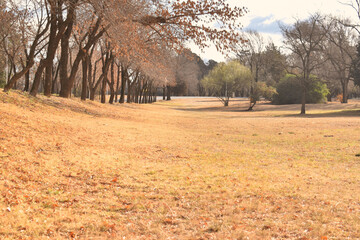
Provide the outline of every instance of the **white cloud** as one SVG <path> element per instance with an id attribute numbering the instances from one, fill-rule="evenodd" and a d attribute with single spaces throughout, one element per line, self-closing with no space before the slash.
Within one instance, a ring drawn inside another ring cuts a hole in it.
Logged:
<path id="1" fill-rule="evenodd" d="M 263 22 L 263 24 L 269 25 L 277 22 L 277 20 L 272 14 L 272 16 Z"/>
<path id="2" fill-rule="evenodd" d="M 278 46 L 282 46 L 282 37 L 278 28 L 278 22 L 286 24 L 292 24 L 298 19 L 304 19 L 317 12 L 324 14 L 331 14 L 337 16 L 350 18 L 354 21 L 360 22 L 355 11 L 351 7 L 341 3 L 337 0 L 259 0 L 227 0 L 231 5 L 241 7 L 247 7 L 249 11 L 245 16 L 240 19 L 241 22 L 245 30 L 251 23 L 251 28 L 263 34 L 267 37 L 271 37 L 272 41 Z M 191 46 L 192 50 L 198 54 L 203 58 L 212 59 L 219 61 L 224 61 L 225 57 L 221 55 L 221 53 L 217 52 L 215 46 L 205 50 L 203 54 L 198 48 Z M 351 3 L 351 0 L 343 0 L 343 2 Z"/>
<path id="3" fill-rule="evenodd" d="M 355 11 L 350 7 L 346 5 L 342 4 L 337 0 L 270 0 L 272 1 L 246 0 L 239 1 L 237 0 L 229 0 L 233 5 L 240 6 L 244 6 L 248 8 L 249 12 L 244 18 L 252 18 L 261 16 L 263 17 L 271 15 L 277 20 L 281 20 L 289 23 L 293 22 L 295 18 L 303 19 L 316 12 L 327 14 L 339 15 L 351 17 L 355 19 L 357 18 Z M 247 19 L 244 23 L 249 21 Z"/>

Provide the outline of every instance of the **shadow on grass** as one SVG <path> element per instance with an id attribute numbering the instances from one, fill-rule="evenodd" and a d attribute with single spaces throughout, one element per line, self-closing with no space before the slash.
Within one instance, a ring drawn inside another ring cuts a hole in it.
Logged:
<path id="1" fill-rule="evenodd" d="M 307 114 L 303 115 L 299 114 L 291 114 L 277 115 L 277 117 L 293 117 L 312 118 L 325 118 L 344 117 L 360 117 L 360 110 L 343 110 L 341 111 L 337 111 L 321 113 Z"/>
<path id="2" fill-rule="evenodd" d="M 215 112 L 226 113 L 226 112 L 233 113 L 268 113 L 274 117 L 279 117 L 310 118 L 325 118 L 348 117 L 360 117 L 360 110 L 351 109 L 341 110 L 332 110 L 328 109 L 326 112 L 314 113 L 310 113 L 303 115 L 299 113 L 298 108 L 294 107 L 289 108 L 285 109 L 277 108 L 268 109 L 264 108 L 264 104 L 261 108 L 256 108 L 252 111 L 248 111 L 248 106 L 242 105 L 226 107 L 222 106 L 210 107 L 197 108 L 199 107 L 191 108 L 183 108 L 179 107 L 174 109 L 181 111 L 192 112 L 212 112 L 217 113 Z M 279 113 L 276 113 L 276 111 L 285 111 L 288 112 L 283 114 Z M 262 117 L 269 117 L 269 115 L 265 116 Z M 292 111 L 294 113 L 288 113 Z M 316 111 L 315 109 L 311 111 Z M 261 117 L 260 115 L 256 117 Z M 249 117 L 250 115 L 245 116 Z"/>
<path id="3" fill-rule="evenodd" d="M 175 110 L 183 111 L 194 112 L 250 112 L 245 108 L 243 109 L 239 107 L 226 107 L 223 106 L 219 107 L 213 107 L 195 108 L 175 108 Z"/>

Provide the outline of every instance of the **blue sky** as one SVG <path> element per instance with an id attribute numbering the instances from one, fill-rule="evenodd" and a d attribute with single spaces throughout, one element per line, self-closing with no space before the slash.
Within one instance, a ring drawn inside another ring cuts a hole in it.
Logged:
<path id="1" fill-rule="evenodd" d="M 270 34 L 280 34 L 279 23 L 282 24 L 284 24 L 285 23 L 280 20 L 276 20 L 274 16 L 274 15 L 271 14 L 271 15 L 263 17 L 264 16 L 258 16 L 251 19 L 249 24 L 243 29 L 245 30 L 249 30 L 247 29 L 255 30 L 259 32 Z"/>

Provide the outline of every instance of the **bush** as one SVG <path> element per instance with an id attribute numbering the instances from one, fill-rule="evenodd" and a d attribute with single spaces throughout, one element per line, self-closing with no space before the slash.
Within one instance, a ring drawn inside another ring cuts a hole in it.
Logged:
<path id="1" fill-rule="evenodd" d="M 273 104 L 301 104 L 302 89 L 301 84 L 299 80 L 295 75 L 288 74 L 283 78 L 281 79 L 276 88 L 277 94 L 274 95 Z M 315 76 L 311 76 L 310 82 L 306 86 L 307 89 L 306 94 L 306 103 L 319 103 L 326 102 L 327 98 L 326 97 L 329 93 L 327 86 L 323 83 Z"/>
<path id="2" fill-rule="evenodd" d="M 340 101 L 338 102 L 343 103 L 343 94 L 338 94 L 336 97 L 336 101 Z"/>
<path id="3" fill-rule="evenodd" d="M 259 95 L 259 99 L 261 97 L 265 98 L 265 100 L 272 101 L 275 94 L 277 93 L 275 88 L 271 86 L 269 86 L 264 82 L 258 82 L 257 84 L 256 82 L 255 91 Z"/>

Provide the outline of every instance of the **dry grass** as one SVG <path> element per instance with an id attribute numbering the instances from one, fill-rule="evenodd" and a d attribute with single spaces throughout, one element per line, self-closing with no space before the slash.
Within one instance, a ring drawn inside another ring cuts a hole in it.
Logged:
<path id="1" fill-rule="evenodd" d="M 303 117 L 298 116 L 299 106 L 274 106 L 263 104 L 256 106 L 254 112 L 244 112 L 246 101 L 233 102 L 229 108 L 224 108 L 214 99 L 185 99 L 146 105 L 109 105 L 56 98 L 33 98 L 20 93 L 12 92 L 8 94 L 0 93 L 0 239 L 355 239 L 360 239 L 360 157 L 355 156 L 360 153 L 360 101 L 354 101 L 346 104 L 308 105 L 310 115 Z"/>

